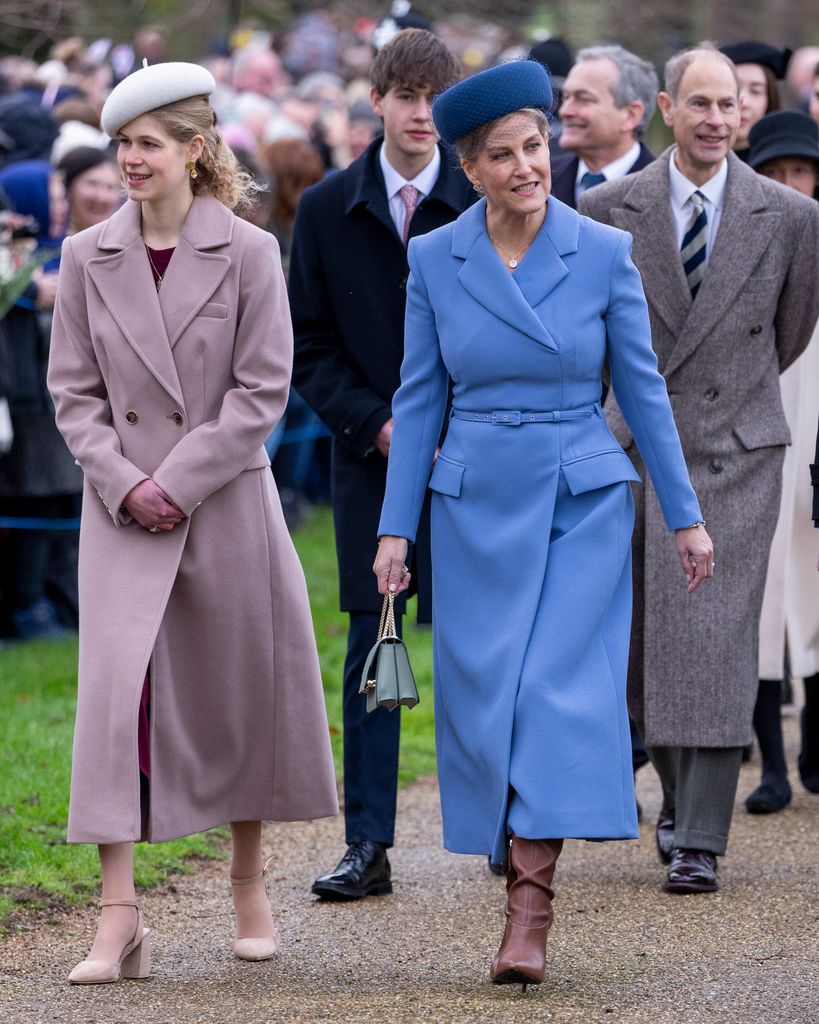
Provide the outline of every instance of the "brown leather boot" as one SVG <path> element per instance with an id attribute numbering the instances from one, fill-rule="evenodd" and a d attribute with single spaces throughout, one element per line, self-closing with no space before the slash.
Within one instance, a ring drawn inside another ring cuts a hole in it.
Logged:
<path id="1" fill-rule="evenodd" d="M 507 899 L 505 911 L 507 920 L 501 945 L 490 969 L 491 980 L 496 984 L 521 983 L 525 992 L 527 984 L 540 984 L 544 976 L 547 931 L 552 925 L 553 915 L 551 900 L 554 894 L 551 886 L 558 858 L 563 847 L 563 839 L 530 840 L 513 836 L 510 844 L 508 864 L 506 869 Z"/>

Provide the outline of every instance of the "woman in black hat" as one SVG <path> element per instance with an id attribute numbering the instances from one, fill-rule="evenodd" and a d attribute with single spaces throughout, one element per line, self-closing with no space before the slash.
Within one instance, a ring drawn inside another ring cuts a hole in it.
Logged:
<path id="1" fill-rule="evenodd" d="M 720 48 L 722 53 L 729 57 L 736 66 L 741 88 L 741 120 L 734 151 L 739 158 L 747 162 L 749 150 L 749 131 L 765 115 L 780 109 L 781 104 L 777 82 L 785 76 L 791 53 L 789 49 L 780 50 L 764 43 L 748 41 L 726 45 Z"/>
<path id="2" fill-rule="evenodd" d="M 761 783 L 745 801 L 750 813 L 770 813 L 780 811 L 791 802 L 780 715 L 780 691 L 786 646 L 792 675 L 805 679 L 805 703 L 801 716 L 802 743 L 798 766 L 803 785 L 809 792 L 819 792 L 819 589 L 819 581 L 814 567 L 815 535 L 811 520 L 811 496 L 804 467 L 811 462 L 819 405 L 819 392 L 814 384 L 819 378 L 819 331 L 815 333 L 806 351 L 780 378 L 783 403 L 792 434 L 792 445 L 786 449 L 780 517 L 772 545 L 760 627 L 760 683 L 753 719 L 762 759 Z M 754 170 L 808 196 L 816 196 L 819 179 L 819 127 L 807 113 L 784 111 L 766 116 L 750 130 L 749 163 Z"/>

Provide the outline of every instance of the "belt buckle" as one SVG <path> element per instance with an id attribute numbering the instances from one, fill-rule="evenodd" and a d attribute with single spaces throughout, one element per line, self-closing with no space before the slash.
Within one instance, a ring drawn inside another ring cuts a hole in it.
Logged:
<path id="1" fill-rule="evenodd" d="M 491 416 L 491 422 L 496 425 L 519 426 L 521 422 L 521 415 L 520 411 L 494 411 Z"/>

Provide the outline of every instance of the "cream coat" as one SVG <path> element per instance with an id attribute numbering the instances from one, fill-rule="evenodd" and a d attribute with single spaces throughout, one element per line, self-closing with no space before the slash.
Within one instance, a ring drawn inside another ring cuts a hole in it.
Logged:
<path id="1" fill-rule="evenodd" d="M 285 527 L 263 443 L 286 405 L 293 339 L 276 241 L 240 219 L 211 197 L 194 200 L 160 292 L 156 292 L 140 232 L 140 206 L 130 201 L 107 222 L 70 238 L 64 244 L 48 376 L 59 428 L 85 474 L 80 553 L 80 648 L 78 701 L 68 839 L 75 842 L 162 841 L 232 820 L 313 818 L 337 813 L 337 800 L 318 664 L 303 573 Z M 151 475 L 188 517 L 169 533 L 150 534 L 120 507 L 131 488 Z M 141 814 L 137 748 L 137 713 L 144 676 L 151 665 L 151 772 L 149 809 Z"/>
<path id="2" fill-rule="evenodd" d="M 783 406 L 791 429 L 792 445 L 786 451 L 783 473 L 783 486 L 780 513 L 771 549 L 761 615 L 759 674 L 761 679 L 778 679 L 783 675 L 786 644 L 791 674 L 802 678 L 819 673 L 819 575 L 816 570 L 817 532 L 812 523 L 812 493 L 809 466 L 813 460 L 819 404 L 819 326 L 818 324 L 808 348 L 780 377 Z"/>

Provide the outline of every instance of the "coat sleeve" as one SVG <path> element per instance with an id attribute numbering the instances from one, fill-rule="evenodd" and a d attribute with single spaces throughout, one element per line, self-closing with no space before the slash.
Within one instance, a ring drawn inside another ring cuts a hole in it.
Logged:
<path id="1" fill-rule="evenodd" d="M 657 369 L 657 359 L 652 346 L 649 316 L 640 276 L 631 259 L 631 235 L 622 233 L 612 264 L 609 291 L 609 302 L 605 317 L 607 336 L 607 353 L 613 389 L 620 409 L 634 437 L 654 485 L 669 531 L 685 527 L 702 519 L 699 503 L 690 482 L 664 379 Z"/>
<path id="2" fill-rule="evenodd" d="M 373 391 L 346 350 L 337 325 L 327 284 L 326 260 L 321 257 L 328 242 L 321 243 L 321 227 L 314 197 L 307 193 L 300 202 L 295 223 L 290 265 L 289 291 L 294 330 L 294 385 L 339 442 L 362 458 L 372 446 L 374 437 L 392 414 L 389 404 Z"/>
<path id="3" fill-rule="evenodd" d="M 401 384 L 393 400 L 394 429 L 391 440 L 386 489 L 378 535 L 400 536 L 414 541 L 447 405 L 448 389 L 448 374 L 442 359 L 434 313 L 419 264 L 416 244 L 411 240 L 408 252 L 410 275 L 408 281 L 405 326 L 405 352 L 401 370 Z"/>
<path id="4" fill-rule="evenodd" d="M 787 369 L 808 346 L 819 315 L 819 290 L 816 285 L 819 275 L 819 204 L 812 200 L 807 203 L 800 203 L 798 208 L 801 230 L 794 248 L 788 273 L 778 302 L 775 319 L 776 343 L 780 373 Z"/>
<path id="5" fill-rule="evenodd" d="M 292 331 L 278 246 L 273 236 L 255 233 L 244 252 L 239 277 L 238 319 L 233 351 L 232 369 L 235 385 L 225 394 L 217 417 L 196 427 L 177 443 L 152 476 L 154 480 L 186 515 L 190 515 L 205 498 L 238 476 L 256 457 L 286 407 L 292 363 Z"/>
<path id="6" fill-rule="evenodd" d="M 120 512 L 122 503 L 130 490 L 148 476 L 123 456 L 119 436 L 114 428 L 104 375 L 94 351 L 88 319 L 85 289 L 69 238 L 63 243 L 58 290 L 52 325 L 48 375 L 48 385 L 55 407 L 57 425 L 86 478 L 96 491 L 117 526 L 128 523 L 131 517 Z"/>

